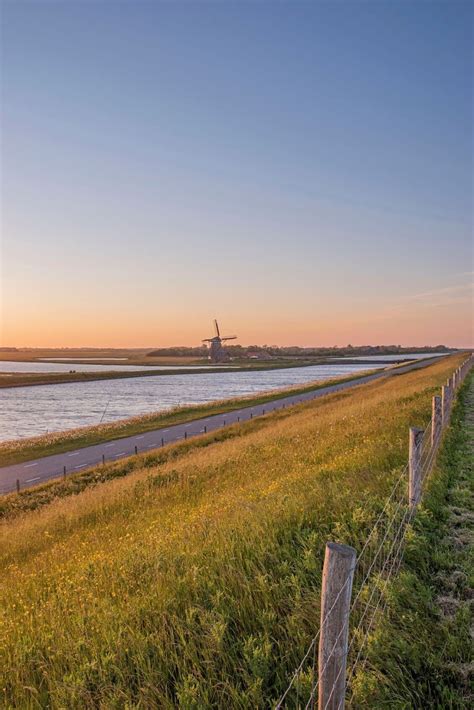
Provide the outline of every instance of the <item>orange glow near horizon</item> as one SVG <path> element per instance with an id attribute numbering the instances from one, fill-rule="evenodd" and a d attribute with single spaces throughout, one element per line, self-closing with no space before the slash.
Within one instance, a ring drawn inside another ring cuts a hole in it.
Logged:
<path id="1" fill-rule="evenodd" d="M 350 314 L 345 313 L 340 303 L 332 311 L 332 315 L 307 312 L 294 319 L 288 312 L 276 314 L 267 310 L 256 317 L 243 317 L 234 305 L 231 313 L 217 313 L 197 308 L 192 318 L 185 310 L 171 314 L 156 313 L 148 304 L 141 312 L 130 307 L 114 309 L 96 309 L 92 314 L 78 305 L 56 305 L 56 311 L 48 316 L 36 310 L 33 300 L 21 315 L 13 311 L 3 313 L 0 346 L 51 348 L 70 347 L 138 348 L 200 345 L 202 338 L 212 335 L 212 317 L 217 316 L 223 333 L 238 334 L 237 343 L 244 345 L 327 346 L 399 344 L 403 346 L 444 345 L 452 347 L 472 347 L 473 341 L 471 302 L 468 298 L 461 302 L 432 303 L 408 301 L 385 309 L 361 308 Z M 245 312 L 251 312 L 248 303 Z"/>

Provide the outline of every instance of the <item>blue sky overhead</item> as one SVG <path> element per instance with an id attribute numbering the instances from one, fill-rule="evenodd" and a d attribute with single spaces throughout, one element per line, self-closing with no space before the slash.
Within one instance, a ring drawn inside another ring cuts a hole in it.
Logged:
<path id="1" fill-rule="evenodd" d="M 210 318 L 217 316 L 245 342 L 315 345 L 376 342 L 472 344 L 472 207 L 473 5 L 469 2 L 337 2 L 39 2 L 2 2 L 2 343 L 17 345 L 140 345 L 195 344 L 208 333 Z"/>

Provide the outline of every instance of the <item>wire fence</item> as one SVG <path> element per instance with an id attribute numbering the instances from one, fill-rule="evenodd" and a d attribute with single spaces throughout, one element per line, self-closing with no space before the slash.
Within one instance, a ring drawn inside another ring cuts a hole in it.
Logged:
<path id="1" fill-rule="evenodd" d="M 274 709 L 342 710 L 346 701 L 351 704 L 354 694 L 354 681 L 357 675 L 366 665 L 370 648 L 369 639 L 386 610 L 389 585 L 400 569 L 407 540 L 407 533 L 416 511 L 416 502 L 412 498 L 412 478 L 416 477 L 416 485 L 421 495 L 428 476 L 433 468 L 445 428 L 448 423 L 456 391 L 471 368 L 473 359 L 472 354 L 455 372 L 443 389 L 443 397 L 434 397 L 432 418 L 423 433 L 415 429 L 409 438 L 415 442 L 410 448 L 409 460 L 397 477 L 384 505 L 358 554 L 354 554 L 355 563 L 348 570 L 335 597 L 327 610 L 322 606 L 322 616 L 319 628 L 310 643 L 299 665 L 293 673 L 285 690 L 276 704 Z M 346 594 L 348 586 L 355 591 L 353 599 L 341 614 L 341 600 Z M 332 634 L 329 647 L 323 643 L 322 635 L 336 624 L 336 632 Z M 350 642 L 346 641 L 350 626 Z"/>

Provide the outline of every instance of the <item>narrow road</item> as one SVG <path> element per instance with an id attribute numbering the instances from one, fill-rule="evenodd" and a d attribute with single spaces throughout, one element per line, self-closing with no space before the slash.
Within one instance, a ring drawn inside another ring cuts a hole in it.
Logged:
<path id="1" fill-rule="evenodd" d="M 414 362 L 391 370 L 384 370 L 343 383 L 331 385 L 302 394 L 294 395 L 289 394 L 266 404 L 240 408 L 224 414 L 215 415 L 193 421 L 151 431 L 141 434 L 102 443 L 59 454 L 0 468 L 0 495 L 16 490 L 18 480 L 21 489 L 30 487 L 61 476 L 77 472 L 105 461 L 115 461 L 139 453 L 147 452 L 178 441 L 220 429 L 226 426 L 251 419 L 301 402 L 315 399 L 338 391 L 345 390 L 384 377 L 388 377 L 424 367 L 441 359 L 437 357 Z"/>

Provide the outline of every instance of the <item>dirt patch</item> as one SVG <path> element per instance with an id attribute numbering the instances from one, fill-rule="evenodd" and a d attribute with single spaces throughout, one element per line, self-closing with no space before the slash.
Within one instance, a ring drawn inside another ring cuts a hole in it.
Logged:
<path id="1" fill-rule="evenodd" d="M 439 608 L 444 617 L 452 617 L 456 614 L 460 607 L 460 601 L 454 597 L 450 596 L 439 596 L 436 601 Z"/>

